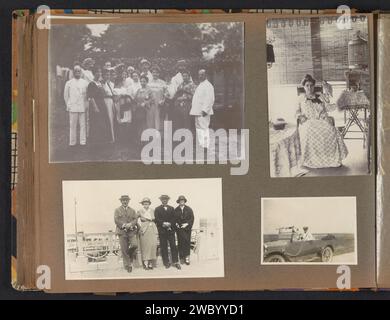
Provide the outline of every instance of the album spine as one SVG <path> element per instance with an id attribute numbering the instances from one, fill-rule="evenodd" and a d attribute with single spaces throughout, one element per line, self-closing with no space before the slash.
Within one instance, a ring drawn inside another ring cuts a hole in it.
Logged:
<path id="1" fill-rule="evenodd" d="M 386 175 L 390 168 L 390 89 L 390 35 L 388 31 L 390 30 L 390 15 L 386 14 L 380 14 L 377 21 L 377 104 L 377 197 L 376 201 L 377 229 L 377 285 L 378 289 L 390 288 L 390 253 L 387 249 L 390 242 L 390 201 L 388 194 L 390 187 L 390 178 Z"/>
<path id="2" fill-rule="evenodd" d="M 18 114 L 18 183 L 16 187 L 16 199 L 17 197 L 16 209 L 16 279 L 13 283 L 14 288 L 18 290 L 30 290 L 35 288 L 35 274 L 37 258 L 37 248 L 39 247 L 36 240 L 38 232 L 37 228 L 36 195 L 37 176 L 35 173 L 35 154 L 36 152 L 34 142 L 35 135 L 34 118 L 34 83 L 33 79 L 34 75 L 34 37 L 35 29 L 34 16 L 17 17 L 18 56 L 17 69 L 17 82 L 18 94 L 17 98 Z"/>
<path id="3" fill-rule="evenodd" d="M 267 9 L 262 9 L 259 8 L 255 9 L 89 9 L 85 11 L 81 10 L 76 10 L 71 13 L 84 14 L 82 13 L 103 14 L 169 14 L 176 14 L 180 13 L 187 14 L 219 14 L 250 13 L 282 14 L 314 14 L 335 13 L 336 10 L 332 9 Z M 357 10 L 352 10 L 353 13 Z"/>

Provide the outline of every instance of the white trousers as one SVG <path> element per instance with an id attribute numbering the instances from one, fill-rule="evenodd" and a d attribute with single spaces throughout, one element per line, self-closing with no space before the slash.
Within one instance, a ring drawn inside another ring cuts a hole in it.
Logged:
<path id="1" fill-rule="evenodd" d="M 69 112 L 70 129 L 70 133 L 69 146 L 73 146 L 77 144 L 77 125 L 79 125 L 80 131 L 80 145 L 85 145 L 86 143 L 86 119 L 85 112 Z"/>
<path id="2" fill-rule="evenodd" d="M 196 133 L 199 145 L 204 148 L 208 148 L 209 146 L 210 141 L 209 132 L 209 128 L 211 116 L 207 115 L 208 116 L 195 116 L 195 123 Z"/>

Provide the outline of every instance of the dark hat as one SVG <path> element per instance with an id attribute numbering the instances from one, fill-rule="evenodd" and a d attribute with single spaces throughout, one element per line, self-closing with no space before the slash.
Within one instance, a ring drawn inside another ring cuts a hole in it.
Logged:
<path id="1" fill-rule="evenodd" d="M 190 70 L 186 69 L 185 69 L 181 71 L 182 76 L 184 74 L 188 74 L 191 78 L 191 74 Z"/>
<path id="2" fill-rule="evenodd" d="M 180 67 L 181 66 L 186 67 L 187 65 L 187 64 L 186 60 L 182 59 L 180 60 L 178 60 L 176 64 L 176 67 Z"/>
<path id="3" fill-rule="evenodd" d="M 144 204 L 142 203 L 149 202 L 147 203 L 151 204 L 151 202 L 150 198 L 146 197 L 145 197 L 141 200 L 140 204 Z"/>
<path id="4" fill-rule="evenodd" d="M 176 202 L 179 203 L 180 203 L 181 200 L 185 200 L 183 201 L 187 202 L 187 200 L 185 196 L 181 195 L 182 196 L 179 196 Z"/>
<path id="5" fill-rule="evenodd" d="M 94 76 L 95 75 L 100 71 L 101 73 L 102 71 L 102 70 L 101 66 L 95 64 L 92 68 L 91 70 Z"/>
<path id="6" fill-rule="evenodd" d="M 119 199 L 120 201 L 125 200 L 130 200 L 130 197 L 127 195 L 122 195 Z"/>
<path id="7" fill-rule="evenodd" d="M 168 199 L 169 201 L 170 197 L 169 196 L 164 194 L 165 195 L 161 195 L 159 198 L 160 200 L 164 199 Z"/>
<path id="8" fill-rule="evenodd" d="M 150 66 L 151 64 L 148 60 L 144 58 L 144 60 L 143 58 L 140 62 L 141 65 L 146 63 L 147 64 Z"/>
<path id="9" fill-rule="evenodd" d="M 305 226 L 304 225 L 303 230 L 308 230 L 308 228 L 309 227 Z"/>
<path id="10" fill-rule="evenodd" d="M 112 66 L 111 68 L 104 67 L 102 70 L 103 73 L 111 73 L 112 69 L 113 70 Z"/>
<path id="11" fill-rule="evenodd" d="M 161 71 L 160 67 L 156 65 L 153 65 L 150 69 L 150 70 L 152 73 L 154 69 L 155 70 L 160 73 Z"/>
<path id="12" fill-rule="evenodd" d="M 141 73 L 139 77 L 139 79 L 145 79 L 147 83 L 148 81 L 149 83 L 149 79 L 146 73 Z"/>
<path id="13" fill-rule="evenodd" d="M 86 58 L 82 63 L 83 68 L 90 66 L 92 66 L 96 63 L 95 62 L 92 58 Z"/>
<path id="14" fill-rule="evenodd" d="M 125 69 L 125 65 L 122 63 L 119 64 L 114 67 L 114 70 L 119 73 L 124 71 Z"/>

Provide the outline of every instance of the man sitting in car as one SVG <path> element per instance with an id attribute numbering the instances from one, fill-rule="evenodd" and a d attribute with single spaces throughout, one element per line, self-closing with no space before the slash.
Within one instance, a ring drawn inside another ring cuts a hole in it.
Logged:
<path id="1" fill-rule="evenodd" d="M 310 241 L 314 240 L 314 236 L 307 230 L 310 229 L 306 226 L 304 227 L 303 228 L 303 232 L 304 230 L 303 234 L 300 235 L 300 240 L 303 241 Z"/>

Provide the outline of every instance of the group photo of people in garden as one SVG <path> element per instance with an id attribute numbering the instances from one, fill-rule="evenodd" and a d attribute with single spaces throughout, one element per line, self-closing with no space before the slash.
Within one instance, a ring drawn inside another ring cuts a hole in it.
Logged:
<path id="1" fill-rule="evenodd" d="M 106 161 L 139 161 L 143 145 L 142 134 L 146 129 L 153 129 L 163 135 L 167 126 L 174 132 L 179 129 L 187 129 L 192 133 L 194 145 L 206 149 L 210 147 L 208 137 L 210 129 L 240 129 L 243 124 L 243 28 L 241 23 L 204 23 L 200 24 L 120 25 L 68 25 L 54 26 L 50 39 L 50 51 L 49 96 L 50 158 L 51 162 Z M 66 55 L 57 53 L 64 50 L 72 51 Z"/>

